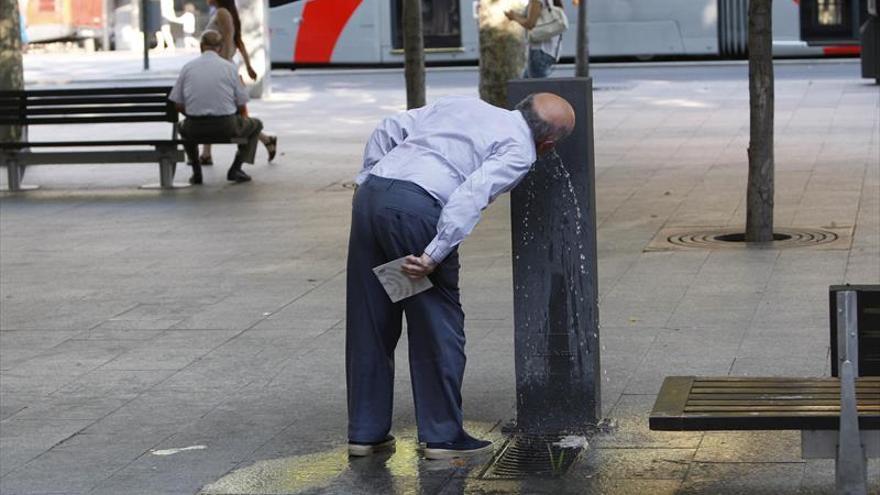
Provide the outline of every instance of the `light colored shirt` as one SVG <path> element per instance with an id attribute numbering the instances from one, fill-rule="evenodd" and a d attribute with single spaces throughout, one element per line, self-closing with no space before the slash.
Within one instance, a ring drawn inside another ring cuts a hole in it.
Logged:
<path id="1" fill-rule="evenodd" d="M 237 70 L 234 64 L 220 57 L 216 52 L 208 50 L 203 53 L 197 58 L 184 65 L 173 88 L 169 95 L 170 100 L 184 105 L 187 116 L 225 116 L 237 113 L 238 107 L 245 105 L 248 100 L 248 95 L 238 75 Z"/>
<path id="2" fill-rule="evenodd" d="M 179 17 L 179 21 L 181 24 L 183 33 L 187 35 L 194 35 L 196 28 L 196 22 L 195 15 L 190 12 L 185 12 Z"/>
<path id="3" fill-rule="evenodd" d="M 537 49 L 553 57 L 558 63 L 559 57 L 561 40 L 562 38 L 562 33 L 545 41 L 536 43 L 528 42 L 528 48 L 533 49 Z M 542 11 L 550 8 L 550 2 L 553 0 L 540 0 Z"/>
<path id="4" fill-rule="evenodd" d="M 514 188 L 529 170 L 536 159 L 534 139 L 522 113 L 496 107 L 472 97 L 445 97 L 430 105 L 384 119 L 375 130 L 365 147 L 363 169 L 355 181 L 360 185 L 370 174 L 386 178 L 410 181 L 420 186 L 443 204 L 436 236 L 424 250 L 438 264 L 469 235 L 478 222 L 482 211 L 501 194 Z"/>

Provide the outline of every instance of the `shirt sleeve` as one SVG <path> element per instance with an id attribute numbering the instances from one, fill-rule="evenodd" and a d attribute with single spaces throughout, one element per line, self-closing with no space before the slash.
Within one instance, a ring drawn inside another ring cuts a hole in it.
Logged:
<path id="1" fill-rule="evenodd" d="M 240 78 L 234 65 L 230 63 L 231 66 L 229 72 L 230 83 L 233 84 L 235 102 L 238 107 L 246 105 L 249 100 L 249 97 L 243 83 Z"/>
<path id="2" fill-rule="evenodd" d="M 437 234 L 424 251 L 437 263 L 442 262 L 472 231 L 478 222 L 482 211 L 501 194 L 514 188 L 530 170 L 535 159 L 534 151 L 525 149 L 521 144 L 511 142 L 498 149 L 451 194 L 441 213 L 437 227 Z"/>
<path id="3" fill-rule="evenodd" d="M 374 130 L 365 147 L 362 169 L 355 181 L 358 186 L 365 181 L 371 169 L 389 152 L 408 137 L 411 133 L 419 116 L 425 111 L 427 106 L 407 111 L 391 117 L 385 118 Z"/>
<path id="4" fill-rule="evenodd" d="M 186 70 L 182 70 L 177 79 L 168 96 L 168 99 L 173 102 L 178 104 L 185 105 L 184 91 Z"/>

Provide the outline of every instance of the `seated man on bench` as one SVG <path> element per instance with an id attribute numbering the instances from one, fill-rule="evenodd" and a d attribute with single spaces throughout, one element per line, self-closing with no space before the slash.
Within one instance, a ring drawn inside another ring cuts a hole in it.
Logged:
<path id="1" fill-rule="evenodd" d="M 203 180 L 197 145 L 201 143 L 222 142 L 237 138 L 245 138 L 247 142 L 240 142 L 233 162 L 227 174 L 227 180 L 244 183 L 252 178 L 241 170 L 243 162 L 254 163 L 259 134 L 263 127 L 261 120 L 247 117 L 242 113 L 249 98 L 233 64 L 219 56 L 223 38 L 217 31 L 207 30 L 201 36 L 201 56 L 187 63 L 183 68 L 169 96 L 169 100 L 175 103 L 179 111 L 187 117 L 180 127 L 180 133 L 186 142 L 184 148 L 193 165 L 193 175 L 189 180 L 191 184 L 201 184 Z"/>

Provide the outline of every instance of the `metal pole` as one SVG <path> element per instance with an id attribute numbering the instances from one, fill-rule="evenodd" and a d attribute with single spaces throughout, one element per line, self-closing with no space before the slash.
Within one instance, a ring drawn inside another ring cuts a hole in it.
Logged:
<path id="1" fill-rule="evenodd" d="M 141 0 L 141 27 L 143 34 L 143 65 L 144 71 L 149 71 L 149 44 L 148 21 L 148 10 L 149 0 Z"/>
<path id="2" fill-rule="evenodd" d="M 843 290 L 836 293 L 837 307 L 837 316 L 838 366 L 848 360 L 852 362 L 854 375 L 859 377 L 858 334 L 857 292 L 853 290 Z"/>
<path id="3" fill-rule="evenodd" d="M 577 43 L 575 77 L 589 77 L 589 49 L 588 26 L 588 17 L 587 12 L 588 4 L 588 0 L 578 0 L 577 21 L 578 19 L 576 45 Z"/>
<path id="4" fill-rule="evenodd" d="M 110 20 L 109 16 L 110 8 L 111 7 L 107 4 L 113 0 L 102 0 L 102 17 L 103 21 L 102 40 L 102 51 L 109 51 L 109 40 Z"/>
<path id="5" fill-rule="evenodd" d="M 859 428 L 855 379 L 858 375 L 858 327 L 857 294 L 854 290 L 837 292 L 837 310 L 838 334 L 843 336 L 841 351 L 840 382 L 841 392 L 839 442 L 835 464 L 837 493 L 844 495 L 865 495 L 867 491 L 866 453 L 861 442 Z"/>

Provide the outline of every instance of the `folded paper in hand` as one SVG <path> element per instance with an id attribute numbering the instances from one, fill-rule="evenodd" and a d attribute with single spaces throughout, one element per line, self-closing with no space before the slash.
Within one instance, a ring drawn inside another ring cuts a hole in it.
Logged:
<path id="1" fill-rule="evenodd" d="M 430 289 L 433 285 L 427 277 L 423 277 L 418 279 L 412 279 L 405 275 L 401 270 L 405 256 L 382 265 L 372 268 L 390 298 L 395 303 L 399 301 Z"/>

